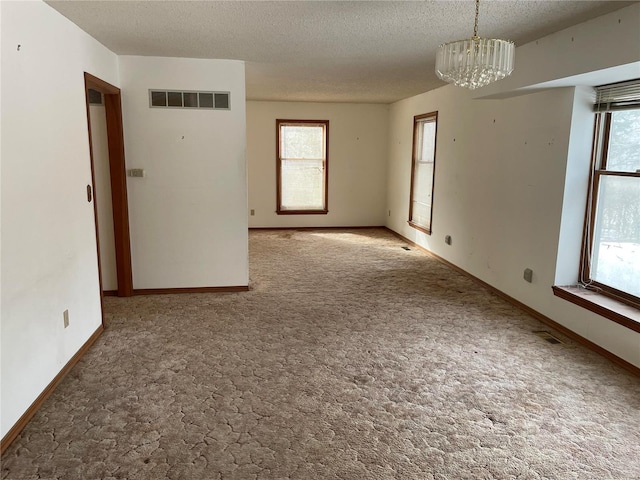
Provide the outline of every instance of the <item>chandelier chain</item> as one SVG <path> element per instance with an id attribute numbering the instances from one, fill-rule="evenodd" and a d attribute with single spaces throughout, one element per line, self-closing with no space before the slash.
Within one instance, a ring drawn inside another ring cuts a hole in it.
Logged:
<path id="1" fill-rule="evenodd" d="M 473 37 L 474 39 L 478 38 L 478 28 L 479 8 L 479 1 L 481 0 L 476 0 L 475 18 L 474 29 L 474 33 Z"/>

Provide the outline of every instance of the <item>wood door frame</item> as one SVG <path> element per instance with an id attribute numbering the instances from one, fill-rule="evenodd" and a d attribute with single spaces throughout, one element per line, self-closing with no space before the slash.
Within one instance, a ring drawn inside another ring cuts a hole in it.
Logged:
<path id="1" fill-rule="evenodd" d="M 133 296 L 133 288 L 130 237 L 124 145 L 121 98 L 121 93 L 120 89 L 86 72 L 84 74 L 90 157 L 92 181 L 94 193 L 93 198 L 101 298 L 103 294 L 97 204 L 95 192 L 95 173 L 91 129 L 90 110 L 88 90 L 92 89 L 101 92 L 104 98 L 109 156 L 109 164 L 111 188 L 117 279 L 117 295 L 123 297 Z"/>

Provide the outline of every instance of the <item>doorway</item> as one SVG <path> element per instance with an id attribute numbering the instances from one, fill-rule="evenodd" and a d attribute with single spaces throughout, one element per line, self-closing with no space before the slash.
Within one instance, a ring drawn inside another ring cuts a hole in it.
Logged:
<path id="1" fill-rule="evenodd" d="M 120 89 L 92 75 L 85 73 L 85 91 L 91 164 L 93 196 L 101 295 L 112 294 L 122 297 L 132 296 L 133 292 L 131 257 L 123 131 Z M 100 93 L 103 108 L 99 109 L 93 108 L 89 99 Z M 112 223 L 114 228 L 99 228 L 100 221 L 107 227 Z M 111 202 L 111 209 L 106 205 L 97 205 L 101 202 Z M 110 189 L 110 196 L 107 191 L 106 184 Z M 92 125 L 96 131 L 92 134 Z M 100 250 L 102 241 L 104 248 Z M 105 269 L 103 274 L 103 261 Z"/>

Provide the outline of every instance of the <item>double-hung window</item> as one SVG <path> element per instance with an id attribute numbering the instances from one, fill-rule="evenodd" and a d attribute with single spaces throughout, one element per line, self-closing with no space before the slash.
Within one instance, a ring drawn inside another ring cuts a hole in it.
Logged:
<path id="1" fill-rule="evenodd" d="M 410 197 L 409 223 L 412 227 L 431 235 L 432 227 L 433 195 L 434 187 L 436 145 L 437 123 L 437 112 L 414 116 L 413 151 Z"/>
<path id="2" fill-rule="evenodd" d="M 640 307 L 640 81 L 597 87 L 596 115 L 591 182 L 585 225 L 581 278 L 582 283 Z"/>
<path id="3" fill-rule="evenodd" d="M 328 139 L 329 121 L 323 120 L 283 120 L 277 119 L 277 214 L 328 214 Z"/>

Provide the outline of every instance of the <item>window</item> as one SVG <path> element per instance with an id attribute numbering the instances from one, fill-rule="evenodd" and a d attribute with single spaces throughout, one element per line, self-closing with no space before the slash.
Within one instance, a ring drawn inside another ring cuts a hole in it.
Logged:
<path id="1" fill-rule="evenodd" d="M 329 121 L 303 120 L 277 120 L 277 214 L 328 214 L 327 204 L 328 200 L 328 137 Z"/>
<path id="2" fill-rule="evenodd" d="M 623 100 L 620 94 L 621 85 L 598 87 L 597 92 L 598 100 L 594 141 L 594 153 L 590 195 L 586 214 L 581 279 L 581 283 L 640 307 L 640 82 L 635 82 L 635 98 L 628 94 L 633 85 L 633 81 L 631 86 L 624 84 L 626 95 Z"/>
<path id="3" fill-rule="evenodd" d="M 437 112 L 414 116 L 413 149 L 412 172 L 411 178 L 409 224 L 413 227 L 428 234 L 432 232 L 432 215 L 434 183 L 437 127 Z"/>

